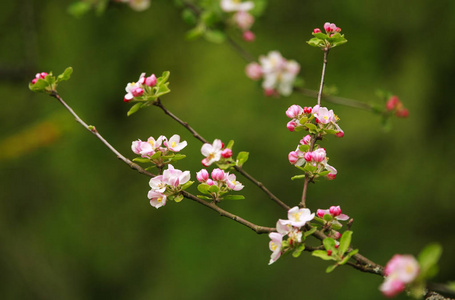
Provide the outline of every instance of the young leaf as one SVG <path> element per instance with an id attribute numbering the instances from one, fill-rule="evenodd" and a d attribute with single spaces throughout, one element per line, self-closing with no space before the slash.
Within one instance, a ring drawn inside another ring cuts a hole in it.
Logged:
<path id="1" fill-rule="evenodd" d="M 162 153 L 161 151 L 158 151 L 154 153 L 150 158 L 151 159 L 159 159 L 161 157 Z"/>
<path id="2" fill-rule="evenodd" d="M 141 102 L 137 103 L 131 107 L 129 111 L 127 112 L 127 116 L 129 116 L 133 114 L 139 110 L 143 105 L 143 104 L 144 103 Z"/>
<path id="3" fill-rule="evenodd" d="M 299 257 L 302 252 L 305 248 L 305 246 L 303 243 L 301 244 L 293 251 L 292 256 L 296 258 Z"/>
<path id="4" fill-rule="evenodd" d="M 305 232 L 304 233 L 305 238 L 309 236 L 314 233 L 317 229 L 314 227 L 309 230 Z"/>
<path id="5" fill-rule="evenodd" d="M 334 239 L 332 238 L 325 238 L 323 241 L 324 246 L 326 250 L 331 250 L 332 252 L 332 253 L 337 251 L 336 247 L 335 249 L 335 244 L 336 244 Z"/>
<path id="6" fill-rule="evenodd" d="M 64 81 L 69 80 L 71 75 L 73 71 L 72 67 L 69 67 L 65 69 L 65 70 L 62 74 L 58 75 L 57 80 L 57 82 L 62 81 Z"/>
<path id="7" fill-rule="evenodd" d="M 310 148 L 310 146 L 308 145 L 299 145 L 299 150 L 303 152 L 307 152 Z"/>
<path id="8" fill-rule="evenodd" d="M 159 97 L 166 94 L 170 92 L 170 88 L 169 90 L 168 85 L 169 84 L 167 81 L 167 83 L 159 85 L 160 86 L 156 85 L 158 86 L 158 90 L 156 92 L 154 96 L 157 97 Z"/>
<path id="9" fill-rule="evenodd" d="M 195 181 L 189 181 L 187 182 L 180 187 L 181 190 L 184 190 L 191 186 L 194 182 Z"/>
<path id="10" fill-rule="evenodd" d="M 330 266 L 328 268 L 327 266 L 326 273 L 329 273 L 333 271 L 338 265 L 339 264 L 335 264 Z"/>
<path id="11" fill-rule="evenodd" d="M 308 129 L 313 130 L 317 130 L 317 126 L 315 124 L 311 123 L 305 123 L 304 127 L 305 125 Z"/>
<path id="12" fill-rule="evenodd" d="M 215 43 L 220 44 L 224 42 L 226 38 L 226 36 L 222 31 L 216 30 L 206 30 L 204 33 L 204 37 L 207 41 Z"/>
<path id="13" fill-rule="evenodd" d="M 208 191 L 211 193 L 217 193 L 219 191 L 219 187 L 215 185 L 213 185 L 209 187 Z"/>
<path id="14" fill-rule="evenodd" d="M 230 140 L 226 147 L 227 149 L 231 149 L 232 150 L 234 144 L 234 140 Z"/>
<path id="15" fill-rule="evenodd" d="M 442 247 L 438 244 L 434 243 L 426 246 L 420 253 L 418 257 L 418 261 L 420 266 L 420 277 L 425 278 L 431 278 L 435 276 L 438 271 L 437 263 L 442 253 Z"/>
<path id="16" fill-rule="evenodd" d="M 290 178 L 292 179 L 290 180 L 301 179 L 305 178 L 306 175 L 297 175 Z"/>
<path id="17" fill-rule="evenodd" d="M 146 158 L 136 157 L 138 158 L 134 158 L 133 160 L 134 162 L 145 163 L 150 163 L 150 159 Z"/>
<path id="18" fill-rule="evenodd" d="M 201 195 L 197 195 L 197 196 L 199 199 L 208 200 L 212 200 L 212 198 L 210 197 L 205 196 Z"/>
<path id="19" fill-rule="evenodd" d="M 316 250 L 312 252 L 312 255 L 320 258 L 324 260 L 337 260 L 332 256 L 327 255 L 327 252 L 323 250 Z"/>
<path id="20" fill-rule="evenodd" d="M 236 165 L 240 167 L 247 161 L 249 157 L 249 153 L 247 152 L 241 151 L 243 152 L 239 152 L 236 159 Z"/>
<path id="21" fill-rule="evenodd" d="M 205 183 L 200 183 L 202 184 L 199 184 L 197 188 L 201 193 L 206 194 L 210 194 L 210 192 L 208 191 L 210 187 L 211 186 Z"/>
<path id="22" fill-rule="evenodd" d="M 173 161 L 177 161 L 185 158 L 186 156 L 187 155 L 179 154 L 175 154 L 175 155 L 171 157 L 172 162 Z"/>
<path id="23" fill-rule="evenodd" d="M 351 242 L 352 233 L 354 233 L 351 231 L 345 231 L 342 235 L 340 240 L 339 251 L 342 257 L 349 247 Z"/>
<path id="24" fill-rule="evenodd" d="M 175 196 L 174 201 L 178 203 L 179 202 L 183 200 L 184 196 L 181 194 L 177 194 L 179 195 Z"/>

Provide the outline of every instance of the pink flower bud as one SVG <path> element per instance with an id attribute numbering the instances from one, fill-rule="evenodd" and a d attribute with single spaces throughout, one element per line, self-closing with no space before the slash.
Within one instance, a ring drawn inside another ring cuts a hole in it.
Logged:
<path id="1" fill-rule="evenodd" d="M 286 114 L 289 118 L 295 118 L 299 116 L 303 111 L 304 113 L 304 109 L 298 105 L 292 105 L 287 109 Z"/>
<path id="2" fill-rule="evenodd" d="M 141 88 L 138 87 L 133 89 L 132 90 L 131 92 L 134 97 L 141 96 L 143 94 L 144 90 Z"/>
<path id="3" fill-rule="evenodd" d="M 340 27 L 336 27 L 335 31 L 337 32 L 341 32 L 342 29 Z"/>
<path id="4" fill-rule="evenodd" d="M 331 29 L 331 24 L 330 22 L 326 22 L 324 25 L 324 30 L 327 32 L 332 32 Z"/>
<path id="5" fill-rule="evenodd" d="M 131 101 L 133 99 L 131 98 L 124 97 L 124 102 L 128 102 L 127 103 Z"/>
<path id="6" fill-rule="evenodd" d="M 341 233 L 337 231 L 333 234 L 333 236 L 335 239 L 339 239 L 341 237 Z"/>
<path id="7" fill-rule="evenodd" d="M 253 80 L 259 80 L 262 76 L 263 73 L 261 65 L 255 62 L 251 62 L 253 63 L 248 64 L 245 69 L 245 74 L 246 72 L 247 77 Z"/>
<path id="8" fill-rule="evenodd" d="M 290 121 L 287 123 L 287 127 L 289 131 L 293 132 L 295 129 L 295 128 L 297 125 L 295 121 Z"/>
<path id="9" fill-rule="evenodd" d="M 331 206 L 329 209 L 330 214 L 334 217 L 339 216 L 341 214 L 341 210 L 340 206 Z"/>
<path id="10" fill-rule="evenodd" d="M 331 250 L 327 250 L 327 255 L 330 256 L 332 255 L 332 251 Z"/>
<path id="11" fill-rule="evenodd" d="M 214 183 L 212 179 L 209 179 L 205 182 L 209 185 L 212 186 Z"/>
<path id="12" fill-rule="evenodd" d="M 42 73 L 38 73 L 34 76 L 36 77 L 32 80 L 32 84 L 35 84 L 38 80 L 39 79 L 45 79 L 45 77 L 49 75 L 49 74 L 45 72 L 40 72 Z"/>
<path id="13" fill-rule="evenodd" d="M 327 177 L 329 180 L 334 180 L 336 178 L 336 174 L 328 174 Z"/>
<path id="14" fill-rule="evenodd" d="M 339 248 L 339 244 L 335 244 L 334 248 L 335 247 L 337 250 Z"/>
<path id="15" fill-rule="evenodd" d="M 315 33 L 321 33 L 321 30 L 318 28 L 316 28 L 312 31 Z"/>
<path id="16" fill-rule="evenodd" d="M 228 158 L 232 157 L 232 150 L 227 148 L 228 149 L 225 149 L 221 152 L 221 156 L 224 158 Z"/>
<path id="17" fill-rule="evenodd" d="M 224 171 L 218 168 L 217 168 L 213 170 L 211 174 L 212 179 L 216 181 L 220 181 L 224 180 L 225 176 L 225 175 Z"/>
<path id="18" fill-rule="evenodd" d="M 298 161 L 299 157 L 296 151 L 291 151 L 288 155 L 288 159 L 291 164 L 295 164 Z"/>
<path id="19" fill-rule="evenodd" d="M 336 134 L 337 137 L 341 137 L 340 138 L 344 136 L 344 132 L 342 131 L 338 131 Z"/>
<path id="20" fill-rule="evenodd" d="M 325 216 L 325 211 L 321 209 L 318 209 L 317 212 L 317 216 L 321 218 L 323 218 L 324 214 Z"/>
<path id="21" fill-rule="evenodd" d="M 319 148 L 311 153 L 312 160 L 319 163 L 325 160 L 326 156 L 326 152 L 324 148 Z"/>
<path id="22" fill-rule="evenodd" d="M 275 90 L 270 88 L 266 88 L 265 90 L 264 88 L 264 95 L 268 97 L 273 96 L 277 94 Z"/>
<path id="23" fill-rule="evenodd" d="M 312 112 L 312 108 L 310 107 L 304 107 L 303 110 L 305 114 L 310 114 Z"/>
<path id="24" fill-rule="evenodd" d="M 397 117 L 402 118 L 407 118 L 409 114 L 409 113 L 408 109 L 404 108 L 401 109 L 396 111 L 396 113 L 395 113 Z"/>
<path id="25" fill-rule="evenodd" d="M 393 96 L 391 97 L 390 97 L 386 104 L 386 108 L 388 111 L 392 111 L 393 110 L 397 107 L 400 102 L 399 98 L 397 96 Z"/>
<path id="26" fill-rule="evenodd" d="M 209 176 L 208 171 L 206 169 L 202 169 L 198 172 L 197 173 L 197 180 L 200 182 L 206 182 L 208 180 Z"/>
<path id="27" fill-rule="evenodd" d="M 311 161 L 313 156 L 312 157 L 312 152 L 306 152 L 304 155 L 304 159 L 308 162 L 310 162 Z"/>
<path id="28" fill-rule="evenodd" d="M 299 142 L 303 145 L 309 145 L 311 141 L 311 136 L 309 135 L 305 135 L 307 136 L 303 137 L 301 141 Z"/>
<path id="29" fill-rule="evenodd" d="M 243 34 L 243 39 L 247 42 L 253 42 L 255 39 L 255 34 L 251 31 L 245 31 Z"/>
<path id="30" fill-rule="evenodd" d="M 157 81 L 157 79 L 155 75 L 153 73 L 152 75 L 146 78 L 145 79 L 145 85 L 152 87 L 156 85 Z"/>
<path id="31" fill-rule="evenodd" d="M 201 162 L 203 166 L 208 167 L 210 164 L 208 159 L 207 158 L 203 158 Z"/>

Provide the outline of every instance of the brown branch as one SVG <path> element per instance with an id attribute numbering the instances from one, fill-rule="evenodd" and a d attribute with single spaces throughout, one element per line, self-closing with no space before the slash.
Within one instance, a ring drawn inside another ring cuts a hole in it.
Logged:
<path id="1" fill-rule="evenodd" d="M 284 209 L 289 211 L 290 207 L 288 206 L 276 196 L 272 193 L 260 182 L 248 173 L 238 166 L 234 166 L 235 169 L 246 178 L 252 182 L 257 186 L 265 193 L 268 195 L 271 200 L 275 202 Z M 208 141 L 204 138 L 191 127 L 188 123 L 183 121 L 168 110 L 164 107 L 159 98 L 153 104 L 157 106 L 163 110 L 163 112 L 169 116 L 191 132 L 194 137 L 203 143 L 208 143 Z"/>
<path id="2" fill-rule="evenodd" d="M 321 104 L 321 101 L 322 93 L 324 82 L 325 74 L 327 63 L 327 58 L 329 51 L 328 47 L 327 49 L 324 50 L 324 55 L 322 72 L 320 86 L 318 94 L 317 103 L 320 107 Z"/>

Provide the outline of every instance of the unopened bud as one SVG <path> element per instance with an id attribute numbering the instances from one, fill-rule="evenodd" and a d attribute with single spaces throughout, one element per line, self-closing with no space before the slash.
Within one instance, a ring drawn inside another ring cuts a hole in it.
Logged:
<path id="1" fill-rule="evenodd" d="M 304 155 L 304 159 L 308 162 L 310 162 L 312 160 L 313 156 L 312 157 L 312 152 L 306 152 Z"/>
<path id="2" fill-rule="evenodd" d="M 341 210 L 340 206 L 331 206 L 329 209 L 330 214 L 334 217 L 339 216 L 341 214 Z"/>
<path id="3" fill-rule="evenodd" d="M 232 150 L 227 148 L 228 149 L 224 149 L 221 153 L 221 156 L 224 158 L 228 158 L 232 157 L 233 153 L 232 154 Z"/>
<path id="4" fill-rule="evenodd" d="M 316 28 L 312 31 L 315 33 L 321 33 L 321 30 L 318 28 Z"/>
<path id="5" fill-rule="evenodd" d="M 243 39 L 247 42 L 253 42 L 255 39 L 255 34 L 251 31 L 245 31 L 243 34 Z"/>

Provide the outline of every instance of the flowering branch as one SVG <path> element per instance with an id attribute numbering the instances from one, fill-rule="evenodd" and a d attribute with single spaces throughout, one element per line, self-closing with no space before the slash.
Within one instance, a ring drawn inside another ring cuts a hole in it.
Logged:
<path id="1" fill-rule="evenodd" d="M 317 103 L 320 107 L 321 103 L 322 91 L 323 90 L 324 80 L 327 63 L 327 58 L 329 51 L 329 50 L 327 47 L 324 51 L 324 55 L 322 72 L 320 86 L 318 94 Z"/>

